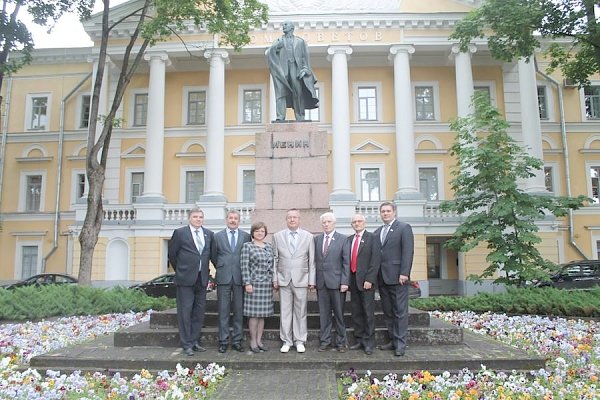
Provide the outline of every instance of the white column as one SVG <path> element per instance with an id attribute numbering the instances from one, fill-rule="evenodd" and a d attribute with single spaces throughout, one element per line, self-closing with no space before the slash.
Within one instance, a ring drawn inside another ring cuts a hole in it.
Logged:
<path id="1" fill-rule="evenodd" d="M 452 45 L 452 54 L 454 55 L 456 83 L 457 99 L 457 117 L 465 117 L 473 113 L 472 99 L 474 92 L 474 88 L 471 63 L 471 55 L 477 51 L 475 45 L 470 45 L 467 52 L 460 51 L 460 47 L 457 45 Z"/>
<path id="2" fill-rule="evenodd" d="M 332 126 L 333 142 L 332 146 L 333 150 L 332 156 L 333 164 L 333 189 L 329 199 L 335 201 L 352 200 L 356 200 L 356 195 L 351 191 L 350 170 L 350 124 L 349 101 L 348 76 L 348 56 L 353 53 L 351 46 L 330 46 L 327 51 L 329 56 L 327 57 L 332 63 Z"/>
<path id="3" fill-rule="evenodd" d="M 204 55 L 209 61 L 210 66 L 209 73 L 209 83 L 207 99 L 207 122 L 206 175 L 206 183 L 204 195 L 199 199 L 204 202 L 225 202 L 226 200 L 224 193 L 224 143 L 225 121 L 225 64 L 229 62 L 229 56 L 227 51 L 222 49 L 213 49 L 205 52 Z"/>
<path id="4" fill-rule="evenodd" d="M 146 144 L 144 170 L 144 189 L 143 194 L 137 201 L 144 203 L 161 203 L 165 201 L 163 194 L 163 170 L 164 148 L 164 118 L 165 76 L 166 62 L 168 62 L 168 55 L 164 52 L 153 52 L 149 51 L 144 55 L 144 59 L 148 61 L 150 69 L 149 76 L 148 99 L 148 107 L 146 125 Z"/>
<path id="5" fill-rule="evenodd" d="M 415 151 L 414 118 L 414 112 L 412 90 L 410 71 L 410 55 L 416 51 L 412 45 L 395 45 L 390 47 L 390 58 L 393 59 L 394 77 L 395 121 L 396 154 L 398 185 L 398 189 L 394 197 L 399 200 L 422 198 L 422 194 L 418 190 Z"/>
<path id="6" fill-rule="evenodd" d="M 537 88 L 536 73 L 532 57 L 528 63 L 523 59 L 519 59 L 518 64 L 521 118 L 522 136 L 526 152 L 531 156 L 543 160 L 542 138 L 537 93 Z M 535 175 L 525 181 L 525 191 L 539 193 L 547 192 L 545 185 L 544 174 L 543 168 L 539 170 L 533 171 Z"/>

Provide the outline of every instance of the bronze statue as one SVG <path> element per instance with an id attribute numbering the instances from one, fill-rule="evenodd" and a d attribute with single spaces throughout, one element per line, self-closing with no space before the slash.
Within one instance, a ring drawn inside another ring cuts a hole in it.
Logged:
<path id="1" fill-rule="evenodd" d="M 318 107 L 318 100 L 315 90 L 316 79 L 310 66 L 308 47 L 303 39 L 294 35 L 294 24 L 290 21 L 285 21 L 282 26 L 284 34 L 272 44 L 267 53 L 268 65 L 273 79 L 276 99 L 276 122 L 284 121 L 287 108 L 293 108 L 296 121 L 303 121 L 305 117 L 305 109 L 313 109 Z"/>

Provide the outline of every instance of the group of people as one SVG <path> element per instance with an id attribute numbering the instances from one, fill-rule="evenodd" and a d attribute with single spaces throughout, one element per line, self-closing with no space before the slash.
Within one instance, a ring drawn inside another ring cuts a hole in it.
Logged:
<path id="1" fill-rule="evenodd" d="M 408 287 L 414 252 L 414 239 L 411 226 L 396 219 L 396 204 L 384 201 L 379 208 L 383 225 L 373 232 L 367 232 L 365 215 L 355 214 L 351 221 L 354 234 L 348 237 L 336 231 L 336 216 L 329 211 L 319 216 L 323 232 L 315 235 L 300 227 L 300 211 L 292 208 L 286 212 L 286 228 L 274 234 L 271 243 L 265 241 L 268 234 L 267 226 L 262 222 L 253 223 L 249 233 L 239 230 L 240 214 L 233 209 L 227 213 L 225 229 L 216 233 L 202 227 L 204 216 L 202 209 L 194 208 L 189 215 L 189 225 L 175 230 L 169 243 L 168 258 L 175 271 L 175 282 L 177 286 L 177 312 L 180 341 L 184 353 L 190 356 L 206 350 L 200 340 L 206 302 L 206 290 L 209 274 L 209 260 L 215 266 L 219 320 L 219 353 L 225 353 L 231 344 L 233 350 L 243 353 L 243 316 L 247 317 L 251 352 L 260 353 L 268 350 L 262 340 L 265 318 L 274 314 L 273 291 L 279 291 L 281 353 L 288 353 L 293 346 L 299 354 L 306 351 L 308 294 L 316 290 L 320 316 L 319 351 L 336 350 L 340 352 L 363 349 L 366 354 L 372 354 L 375 347 L 375 330 L 374 313 L 376 288 L 380 293 L 389 342 L 378 347 L 383 350 L 392 350 L 397 357 L 405 354 L 408 325 Z M 355 343 L 349 348 L 343 311 L 348 291 L 351 297 L 351 308 Z"/>

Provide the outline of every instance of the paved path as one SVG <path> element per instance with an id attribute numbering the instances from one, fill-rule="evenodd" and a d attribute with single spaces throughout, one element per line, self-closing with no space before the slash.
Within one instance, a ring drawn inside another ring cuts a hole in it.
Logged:
<path id="1" fill-rule="evenodd" d="M 245 370 L 230 371 L 230 372 L 219 387 L 217 393 L 210 399 L 234 400 L 238 399 L 249 400 L 302 400 L 306 399 L 323 400 L 338 400 L 335 370 L 322 369 L 306 370 L 257 370 L 253 371 Z"/>

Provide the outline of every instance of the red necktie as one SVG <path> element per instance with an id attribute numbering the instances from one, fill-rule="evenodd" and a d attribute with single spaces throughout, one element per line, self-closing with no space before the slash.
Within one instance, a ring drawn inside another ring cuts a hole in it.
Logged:
<path id="1" fill-rule="evenodd" d="M 357 267 L 357 258 L 358 250 L 360 239 L 360 235 L 356 233 L 354 242 L 352 247 L 351 256 L 350 268 L 352 273 L 356 273 Z"/>

